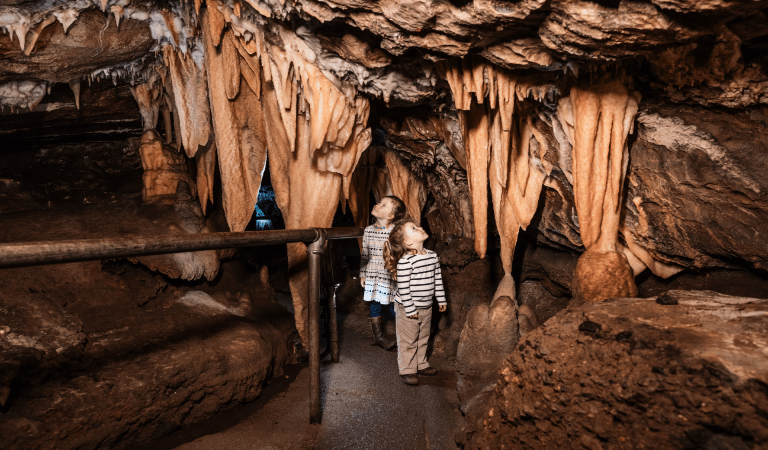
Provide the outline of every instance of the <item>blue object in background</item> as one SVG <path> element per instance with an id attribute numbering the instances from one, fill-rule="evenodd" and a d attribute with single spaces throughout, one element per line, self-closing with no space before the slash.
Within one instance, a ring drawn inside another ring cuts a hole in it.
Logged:
<path id="1" fill-rule="evenodd" d="M 260 230 L 283 229 L 284 225 L 281 213 L 276 203 L 274 192 L 271 185 L 262 185 L 259 190 L 257 202 L 252 219 L 253 221 L 253 229 Z"/>

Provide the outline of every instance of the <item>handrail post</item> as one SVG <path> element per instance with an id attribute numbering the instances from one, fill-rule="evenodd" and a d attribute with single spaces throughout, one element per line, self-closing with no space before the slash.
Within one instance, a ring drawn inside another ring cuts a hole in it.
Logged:
<path id="1" fill-rule="evenodd" d="M 330 294 L 328 299 L 329 329 L 329 342 L 331 357 L 332 362 L 339 362 L 339 345 L 338 328 L 336 308 L 336 298 L 340 284 L 335 284 L 333 287 L 333 292 L 331 296 Z"/>
<path id="2" fill-rule="evenodd" d="M 310 395 L 310 424 L 317 424 L 321 423 L 320 366 L 320 355 L 319 342 L 320 338 L 319 325 L 319 297 L 322 266 L 322 257 L 326 240 L 325 229 L 315 228 L 318 237 L 307 247 L 308 259 L 308 293 L 309 339 Z"/>

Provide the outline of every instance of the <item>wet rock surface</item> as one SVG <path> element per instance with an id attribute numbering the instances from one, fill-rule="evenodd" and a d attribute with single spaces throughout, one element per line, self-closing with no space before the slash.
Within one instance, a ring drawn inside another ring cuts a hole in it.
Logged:
<path id="1" fill-rule="evenodd" d="M 768 418 L 764 406 L 768 400 L 766 385 L 766 321 L 768 306 L 765 300 L 727 296 L 707 291 L 668 291 L 663 297 L 669 301 L 651 299 L 613 299 L 600 303 L 590 303 L 564 310 L 524 338 L 499 372 L 498 386 L 483 407 L 467 416 L 467 427 L 456 438 L 466 448 L 610 448 L 737 448 L 752 449 L 763 448 L 768 442 Z"/>

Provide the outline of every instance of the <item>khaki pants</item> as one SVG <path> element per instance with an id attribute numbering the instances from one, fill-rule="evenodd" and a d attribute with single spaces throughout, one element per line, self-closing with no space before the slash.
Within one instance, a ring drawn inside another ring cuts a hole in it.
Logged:
<path id="1" fill-rule="evenodd" d="M 400 375 L 411 375 L 430 367 L 426 357 L 428 343 L 430 335 L 432 308 L 417 308 L 418 315 L 418 319 L 411 319 L 407 318 L 404 308 L 400 303 L 396 303 L 396 328 L 398 355 L 398 366 Z"/>

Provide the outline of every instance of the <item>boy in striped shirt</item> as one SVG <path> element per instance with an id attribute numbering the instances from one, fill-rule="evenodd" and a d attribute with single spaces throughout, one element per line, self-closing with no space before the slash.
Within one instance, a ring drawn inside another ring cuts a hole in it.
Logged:
<path id="1" fill-rule="evenodd" d="M 423 245 L 428 237 L 427 233 L 410 219 L 405 219 L 394 227 L 384 248 L 384 254 L 387 268 L 396 280 L 397 290 L 395 297 L 399 372 L 405 384 L 418 385 L 418 375 L 434 375 L 438 372 L 428 364 L 426 354 L 430 333 L 433 297 L 437 298 L 440 312 L 444 312 L 447 308 L 439 260 L 435 252 L 424 249 Z"/>

